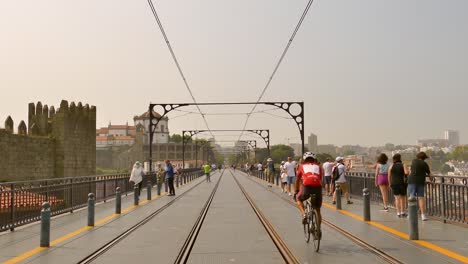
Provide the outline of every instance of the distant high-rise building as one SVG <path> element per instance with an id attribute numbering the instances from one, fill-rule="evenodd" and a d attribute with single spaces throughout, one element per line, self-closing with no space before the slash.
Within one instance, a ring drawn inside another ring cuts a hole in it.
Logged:
<path id="1" fill-rule="evenodd" d="M 309 151 L 313 152 L 317 152 L 317 145 L 318 147 L 317 140 L 317 135 L 316 135 L 312 133 L 311 133 L 309 137 L 308 138 L 308 147 Z"/>
<path id="2" fill-rule="evenodd" d="M 451 145 L 458 145 L 460 144 L 459 135 L 459 131 L 453 130 L 445 130 L 444 133 L 444 139 L 447 140 L 448 144 Z"/>

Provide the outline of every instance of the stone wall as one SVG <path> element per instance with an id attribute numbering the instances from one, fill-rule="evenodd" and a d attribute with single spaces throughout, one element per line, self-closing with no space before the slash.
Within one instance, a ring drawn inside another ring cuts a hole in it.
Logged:
<path id="1" fill-rule="evenodd" d="M 47 137 L 31 137 L 24 135 L 11 134 L 5 130 L 0 130 L 0 181 L 19 181 L 24 180 L 39 179 L 53 176 L 55 168 L 55 148 L 54 140 L 52 140 Z"/>
<path id="2" fill-rule="evenodd" d="M 58 177 L 69 177 L 95 175 L 96 165 L 96 143 L 95 139 L 96 123 L 96 108 L 92 106 L 72 103 L 69 105 L 67 101 L 62 100 L 60 107 L 56 112 L 54 107 L 43 106 L 41 102 L 29 104 L 28 118 L 28 127 L 22 120 L 18 128 L 18 134 L 13 133 L 13 120 L 9 116 L 5 122 L 5 129 L 0 130 L 0 181 L 15 181 L 33 179 L 42 179 Z"/>

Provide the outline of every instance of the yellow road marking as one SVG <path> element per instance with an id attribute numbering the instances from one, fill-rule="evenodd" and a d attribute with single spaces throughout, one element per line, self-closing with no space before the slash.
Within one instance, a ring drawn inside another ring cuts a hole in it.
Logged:
<path id="1" fill-rule="evenodd" d="M 2 264 L 12 264 L 17 263 L 26 259 L 32 256 L 48 249 L 48 247 L 37 247 L 20 255 L 6 261 Z M 82 228 L 78 229 L 59 238 L 49 243 L 51 247 L 67 240 L 93 228 L 93 227 L 86 226 Z M 95 226 L 101 225 L 106 222 L 111 220 L 119 216 L 120 214 L 112 214 L 95 222 Z M 122 214 L 129 212 L 133 210 L 139 206 L 143 205 L 149 202 L 148 199 L 140 202 L 138 206 L 133 205 L 126 208 L 121 211 Z M 165 195 L 167 193 L 165 191 L 159 195 L 153 196 L 151 200 L 154 200 Z M 179 187 L 174 188 L 178 189 Z"/>
<path id="2" fill-rule="evenodd" d="M 342 210 L 337 210 L 335 206 L 324 202 L 322 202 L 323 206 L 349 216 L 356 219 L 390 233 L 400 237 L 404 239 L 409 240 L 409 236 L 409 235 L 398 230 L 391 228 L 379 223 L 371 221 L 366 222 L 362 217 L 348 211 Z M 449 257 L 455 259 L 464 263 L 468 263 L 468 257 L 463 256 L 454 252 L 441 247 L 426 241 L 422 240 L 410 240 L 410 241 L 415 243 L 421 246 L 432 250 Z M 277 188 L 281 189 L 278 185 Z M 266 181 L 261 179 L 262 181 Z"/>

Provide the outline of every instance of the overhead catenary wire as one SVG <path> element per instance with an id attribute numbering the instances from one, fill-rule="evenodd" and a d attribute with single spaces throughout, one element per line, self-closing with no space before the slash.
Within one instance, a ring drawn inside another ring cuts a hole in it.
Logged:
<path id="1" fill-rule="evenodd" d="M 181 77 L 191 97 L 204 121 L 205 125 L 210 132 L 211 130 L 209 127 L 208 123 L 204 114 L 199 107 L 187 80 L 184 74 L 180 65 L 173 49 L 170 43 L 168 38 L 161 21 L 157 13 L 153 3 L 152 0 L 147 0 L 148 3 L 152 11 L 154 17 L 164 38 L 164 39 L 173 59 L 174 63 L 175 63 Z M 212 136 L 214 137 L 213 133 Z"/>
<path id="2" fill-rule="evenodd" d="M 250 112 L 251 113 L 248 113 L 242 130 L 245 130 L 246 128 L 251 115 L 256 108 L 258 104 L 263 97 L 265 93 L 269 87 L 280 66 L 286 55 L 290 47 L 305 18 L 306 17 L 311 6 L 313 2 L 313 0 L 309 0 L 303 12 L 301 17 L 292 34 L 276 65 L 275 66 L 273 71 L 268 80 L 261 93 L 256 102 L 253 106 Z M 243 134 L 244 133 L 241 133 L 240 137 L 239 135 L 239 141 Z"/>

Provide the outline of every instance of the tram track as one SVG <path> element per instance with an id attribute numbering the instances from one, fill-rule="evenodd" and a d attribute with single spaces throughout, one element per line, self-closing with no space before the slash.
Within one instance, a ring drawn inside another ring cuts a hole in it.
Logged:
<path id="1" fill-rule="evenodd" d="M 240 183 L 236 178 L 234 174 L 230 170 L 230 172 L 241 191 L 249 203 L 270 237 L 275 245 L 279 251 L 285 262 L 289 264 L 296 263 L 300 263 L 288 247 L 284 241 L 276 231 L 272 225 L 254 202 L 253 200 Z"/>
<path id="2" fill-rule="evenodd" d="M 356 244 L 360 246 L 388 263 L 397 264 L 403 264 L 405 263 L 395 258 L 387 253 L 372 245 L 368 243 L 356 236 L 352 234 L 332 223 L 322 218 L 322 224 L 324 224 L 328 227 L 334 230 L 340 234 L 344 236 Z M 251 181 L 257 184 L 268 191 L 280 198 L 289 204 L 295 207 L 298 206 L 290 199 L 292 198 L 285 197 L 277 193 L 272 190 L 267 188 L 263 185 L 257 181 L 248 177 L 247 178 Z"/>
<path id="3" fill-rule="evenodd" d="M 190 256 L 190 254 L 198 236 L 210 207 L 220 183 L 225 170 L 223 170 L 215 186 L 206 202 L 201 211 L 200 214 L 185 241 L 174 263 L 178 264 L 183 263 L 187 263 Z"/>
<path id="4" fill-rule="evenodd" d="M 153 212 L 142 220 L 136 224 L 126 230 L 90 254 L 76 263 L 82 264 L 91 263 L 98 258 L 111 249 L 128 236 L 147 223 L 159 214 L 197 187 L 206 181 L 203 180 L 191 187 L 186 191 L 177 196 L 172 200 L 160 208 Z M 217 185 L 218 185 L 221 178 L 224 173 L 224 169 L 220 175 Z M 215 189 L 218 187 L 216 185 Z"/>

